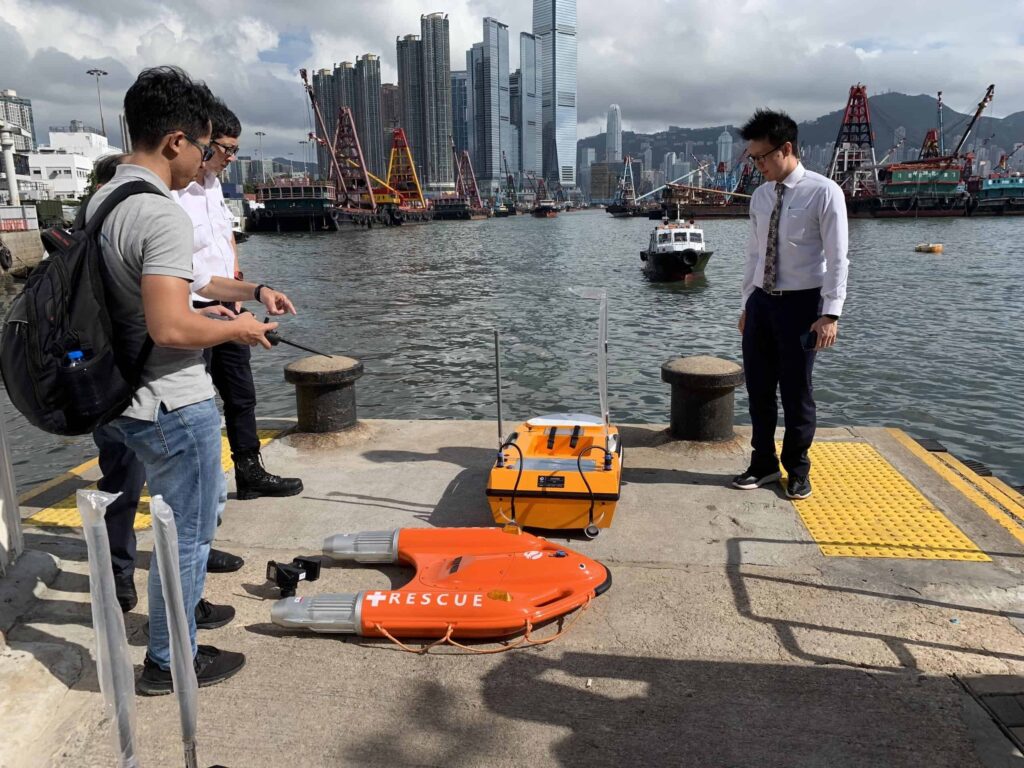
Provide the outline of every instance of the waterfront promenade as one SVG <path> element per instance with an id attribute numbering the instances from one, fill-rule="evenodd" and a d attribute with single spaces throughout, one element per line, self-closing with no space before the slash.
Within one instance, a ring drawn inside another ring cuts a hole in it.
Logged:
<path id="1" fill-rule="evenodd" d="M 274 591 L 264 582 L 265 561 L 315 553 L 327 534 L 410 526 L 491 525 L 483 490 L 493 454 L 494 424 L 488 421 L 369 421 L 335 437 L 283 436 L 264 448 L 269 467 L 304 478 L 305 493 L 291 499 L 229 500 L 217 545 L 247 558 L 242 572 L 209 577 L 207 597 L 236 606 L 238 617 L 224 628 L 200 634 L 200 641 L 247 653 L 248 667 L 224 684 L 200 691 L 200 764 L 234 766 L 606 766 L 781 767 L 924 766 L 957 768 L 1024 765 L 1008 734 L 1024 739 L 1024 723 L 1012 725 L 1024 688 L 1024 501 L 1014 490 L 975 475 L 947 455 L 926 452 L 895 429 L 822 429 L 815 447 L 815 496 L 794 505 L 775 486 L 744 493 L 725 487 L 746 460 L 745 437 L 712 446 L 670 441 L 662 425 L 622 427 L 625 451 L 622 496 L 613 526 L 593 541 L 552 537 L 609 565 L 614 581 L 562 638 L 547 646 L 478 657 L 447 648 L 423 657 L 404 653 L 386 641 L 286 632 L 268 621 Z M 1 766 L 111 766 L 112 744 L 92 661 L 88 579 L 80 530 L 28 525 L 28 552 L 0 587 Z M 180 765 L 181 747 L 174 698 L 136 699 L 142 765 Z M 300 594 L 382 588 L 404 583 L 401 568 L 326 567 L 319 582 L 301 585 Z M 21 502 L 24 518 L 46 519 L 70 492 L 96 478 L 96 468 L 89 466 Z M 141 665 L 145 642 L 145 603 L 126 617 L 133 661 Z M 147 566 L 153 538 L 148 530 L 139 537 L 142 566 Z"/>

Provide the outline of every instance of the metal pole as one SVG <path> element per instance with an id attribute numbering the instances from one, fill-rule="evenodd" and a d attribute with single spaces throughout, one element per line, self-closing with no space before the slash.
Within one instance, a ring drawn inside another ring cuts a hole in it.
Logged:
<path id="1" fill-rule="evenodd" d="M 262 149 L 262 139 L 265 134 L 263 131 L 256 131 L 255 134 L 258 139 L 258 147 L 260 159 L 261 174 L 263 183 L 266 183 L 265 160 Z"/>
<path id="2" fill-rule="evenodd" d="M 0 575 L 4 574 L 8 566 L 12 565 L 24 548 L 20 514 L 6 431 L 6 419 L 0 419 Z"/>
<path id="3" fill-rule="evenodd" d="M 101 121 L 101 130 L 104 136 L 106 136 L 105 124 L 103 112 L 100 88 L 99 83 L 100 77 L 108 75 L 108 72 L 101 69 L 95 68 L 87 71 L 87 74 L 95 76 L 96 80 L 97 96 Z"/>
<path id="4" fill-rule="evenodd" d="M 494 333 L 495 363 L 496 373 L 497 409 L 498 438 L 499 450 L 502 443 L 503 437 L 502 404 L 501 373 L 499 335 L 499 331 L 495 328 Z"/>
<path id="5" fill-rule="evenodd" d="M 14 134 L 8 131 L 4 131 L 0 133 L 0 151 L 2 151 L 4 168 L 6 176 L 9 195 L 8 204 L 12 206 L 19 206 L 21 203 L 17 180 L 15 172 L 14 157 Z"/>

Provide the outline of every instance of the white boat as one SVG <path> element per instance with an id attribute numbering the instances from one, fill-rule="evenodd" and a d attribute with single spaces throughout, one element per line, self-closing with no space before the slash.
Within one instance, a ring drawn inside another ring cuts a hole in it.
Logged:
<path id="1" fill-rule="evenodd" d="M 641 251 L 644 272 L 649 279 L 660 282 L 684 280 L 690 276 L 702 274 L 713 252 L 707 249 L 703 230 L 692 220 L 677 219 L 673 220 L 666 219 L 654 227 L 646 250 Z"/>

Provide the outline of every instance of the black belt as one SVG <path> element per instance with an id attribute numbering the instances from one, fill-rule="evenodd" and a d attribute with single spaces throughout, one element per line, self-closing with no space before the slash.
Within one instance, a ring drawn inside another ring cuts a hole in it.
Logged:
<path id="1" fill-rule="evenodd" d="M 198 302 L 194 301 L 192 303 L 193 308 L 198 309 L 202 309 L 221 305 L 221 301 Z"/>
<path id="2" fill-rule="evenodd" d="M 756 289 L 769 296 L 773 297 L 777 297 L 785 295 L 804 294 L 814 292 L 820 292 L 821 288 L 817 287 L 806 289 L 782 290 L 776 290 L 768 291 L 761 287 L 757 287 Z"/>

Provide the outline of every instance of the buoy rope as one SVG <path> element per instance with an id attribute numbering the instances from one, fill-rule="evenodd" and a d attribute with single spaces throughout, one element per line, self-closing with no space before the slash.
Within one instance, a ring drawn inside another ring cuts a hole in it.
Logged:
<path id="1" fill-rule="evenodd" d="M 528 619 L 524 621 L 524 635 L 514 642 L 502 646 L 498 648 L 482 649 L 466 645 L 453 639 L 454 626 L 449 624 L 444 635 L 436 640 L 419 648 L 412 647 L 404 643 L 390 633 L 380 622 L 373 625 L 376 630 L 402 650 L 417 655 L 425 655 L 433 648 L 443 645 L 450 645 L 472 654 L 483 655 L 501 653 L 525 646 L 536 646 L 548 644 L 561 637 L 570 630 L 590 606 L 594 596 L 588 596 L 586 602 L 576 610 L 575 615 L 555 635 L 539 640 L 534 640 L 532 635 L 534 626 Z"/>

